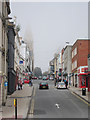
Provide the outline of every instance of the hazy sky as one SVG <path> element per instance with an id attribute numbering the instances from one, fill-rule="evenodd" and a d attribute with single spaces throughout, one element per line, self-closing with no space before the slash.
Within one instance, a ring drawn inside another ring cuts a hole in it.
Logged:
<path id="1" fill-rule="evenodd" d="M 57 3 L 53 2 L 36 2 L 33 3 L 29 2 L 22 2 L 18 3 L 14 2 L 15 3 L 11 3 L 11 7 L 12 17 L 15 16 L 17 16 L 17 23 L 19 23 L 20 24 L 22 29 L 20 33 L 20 35 L 24 38 L 27 28 L 28 30 L 28 31 L 32 32 L 32 35 L 34 43 L 34 58 L 35 66 L 41 67 L 42 71 L 44 71 L 48 70 L 49 61 L 53 59 L 54 53 L 60 50 L 64 47 L 65 47 L 67 41 L 71 43 L 69 44 L 73 44 L 78 38 L 87 38 L 88 36 L 88 3 L 82 2 L 55 2 Z"/>

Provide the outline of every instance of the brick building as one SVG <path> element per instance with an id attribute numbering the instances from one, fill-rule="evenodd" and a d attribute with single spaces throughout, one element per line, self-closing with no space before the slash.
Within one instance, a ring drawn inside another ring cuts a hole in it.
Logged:
<path id="1" fill-rule="evenodd" d="M 78 39 L 74 44 L 72 47 L 72 85 L 76 87 L 88 87 L 88 80 L 87 76 L 88 64 L 88 54 L 90 54 L 90 50 L 89 43 L 90 45 L 90 40 L 86 39 Z"/>

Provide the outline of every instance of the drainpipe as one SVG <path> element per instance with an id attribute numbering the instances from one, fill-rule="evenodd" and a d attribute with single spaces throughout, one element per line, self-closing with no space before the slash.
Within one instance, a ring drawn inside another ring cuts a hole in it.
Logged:
<path id="1" fill-rule="evenodd" d="M 90 92 L 90 54 L 88 54 L 88 92 Z"/>

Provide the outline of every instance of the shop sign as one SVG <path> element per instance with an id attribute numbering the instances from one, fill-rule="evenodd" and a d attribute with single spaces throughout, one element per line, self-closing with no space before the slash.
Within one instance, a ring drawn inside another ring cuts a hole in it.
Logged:
<path id="1" fill-rule="evenodd" d="M 88 71 L 88 66 L 81 66 L 76 70 L 78 71 L 78 75 L 83 73 L 87 73 Z"/>
<path id="2" fill-rule="evenodd" d="M 19 64 L 24 64 L 24 62 L 23 61 L 19 61 Z"/>
<path id="3" fill-rule="evenodd" d="M 26 77 L 28 74 L 29 73 L 25 73 Z"/>

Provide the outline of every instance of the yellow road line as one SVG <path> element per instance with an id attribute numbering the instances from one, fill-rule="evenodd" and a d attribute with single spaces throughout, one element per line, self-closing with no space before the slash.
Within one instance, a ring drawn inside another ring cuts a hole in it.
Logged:
<path id="1" fill-rule="evenodd" d="M 76 96 L 76 97 L 80 99 L 89 106 L 90 106 L 90 104 L 77 95 L 75 93 L 71 92 L 72 94 Z"/>

